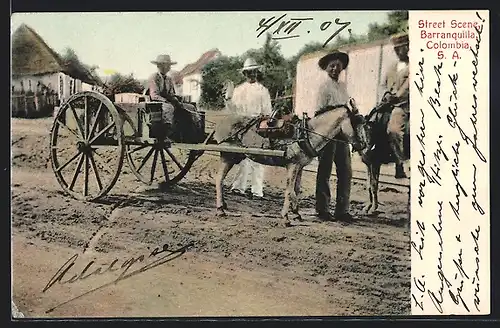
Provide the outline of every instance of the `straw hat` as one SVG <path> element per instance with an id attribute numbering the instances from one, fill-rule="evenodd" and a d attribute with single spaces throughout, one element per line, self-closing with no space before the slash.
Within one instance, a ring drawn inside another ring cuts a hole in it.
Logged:
<path id="1" fill-rule="evenodd" d="M 173 65 L 178 63 L 176 62 L 171 61 L 171 59 L 169 55 L 162 54 L 164 55 L 158 55 L 156 59 L 156 60 L 151 61 L 151 63 L 156 64 L 169 64 Z"/>
<path id="2" fill-rule="evenodd" d="M 343 68 L 346 69 L 349 63 L 349 55 L 343 52 L 335 51 L 333 52 L 328 54 L 322 57 L 318 62 L 319 67 L 323 70 L 325 70 L 328 64 L 332 61 L 336 59 L 340 60 L 343 64 Z"/>
<path id="3" fill-rule="evenodd" d="M 409 44 L 409 38 L 407 33 L 399 33 L 392 36 L 391 37 L 391 41 L 394 47 L 402 46 L 405 45 Z"/>
<path id="4" fill-rule="evenodd" d="M 241 70 L 242 72 L 254 70 L 258 70 L 261 71 L 261 67 L 263 66 L 257 64 L 257 62 L 252 58 L 247 58 L 244 63 L 243 67 Z"/>

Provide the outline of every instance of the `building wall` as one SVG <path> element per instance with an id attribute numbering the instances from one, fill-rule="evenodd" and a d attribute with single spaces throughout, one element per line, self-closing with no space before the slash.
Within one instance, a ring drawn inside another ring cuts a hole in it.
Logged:
<path id="1" fill-rule="evenodd" d="M 367 114 L 375 106 L 382 95 L 380 84 L 390 65 L 397 61 L 397 57 L 389 40 L 377 42 L 369 44 L 341 48 L 340 51 L 344 51 L 349 54 L 350 60 L 348 68 L 341 73 L 340 80 L 346 83 L 349 94 L 354 98 L 362 114 Z M 314 105 L 315 99 L 317 95 L 318 86 L 327 76 L 318 66 L 318 60 L 326 53 L 320 52 L 306 55 L 299 60 L 297 67 L 297 71 L 295 85 L 295 91 L 294 108 L 309 108 Z"/>
<path id="2" fill-rule="evenodd" d="M 39 82 L 44 85 L 50 90 L 55 91 L 61 101 L 67 100 L 72 94 L 83 91 L 83 85 L 82 81 L 73 78 L 63 73 L 52 73 L 50 74 L 35 76 L 25 76 L 13 79 L 11 89 L 15 92 L 20 92 L 24 91 L 25 93 L 29 91 L 36 92 Z M 86 89 L 90 85 L 86 84 Z"/>
<path id="3" fill-rule="evenodd" d="M 202 78 L 201 73 L 192 73 L 194 74 L 187 75 L 183 77 L 182 92 L 182 96 L 187 97 L 185 96 L 189 96 L 191 102 L 199 102 L 201 95 L 201 86 Z"/>
<path id="4" fill-rule="evenodd" d="M 176 95 L 182 95 L 183 93 L 183 84 L 175 84 L 174 87 Z"/>
<path id="5" fill-rule="evenodd" d="M 36 92 L 38 83 L 39 82 L 49 88 L 49 90 L 58 91 L 58 79 L 59 73 L 54 73 L 38 76 L 25 76 L 18 78 L 12 80 L 12 91 L 16 92 L 20 92 L 22 91 L 27 92 L 29 91 Z"/>

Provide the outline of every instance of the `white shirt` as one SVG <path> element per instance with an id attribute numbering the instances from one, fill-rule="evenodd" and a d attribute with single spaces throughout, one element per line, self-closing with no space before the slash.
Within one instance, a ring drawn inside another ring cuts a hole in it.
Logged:
<path id="1" fill-rule="evenodd" d="M 302 117 L 304 111 L 310 118 L 314 117 L 315 112 L 324 107 L 329 105 L 332 106 L 344 104 L 348 103 L 350 97 L 349 97 L 345 83 L 336 81 L 328 77 L 328 78 L 320 84 L 315 100 L 310 108 L 297 108 L 295 112 L 296 116 Z"/>
<path id="2" fill-rule="evenodd" d="M 408 66 L 406 62 L 400 61 L 397 64 L 397 71 L 399 72 L 404 69 L 408 67 L 406 66 Z"/>
<path id="3" fill-rule="evenodd" d="M 268 90 L 261 84 L 257 82 L 252 83 L 244 82 L 235 88 L 233 94 L 232 98 L 228 103 L 229 109 L 240 115 L 249 116 L 270 115 L 272 111 L 271 98 Z"/>

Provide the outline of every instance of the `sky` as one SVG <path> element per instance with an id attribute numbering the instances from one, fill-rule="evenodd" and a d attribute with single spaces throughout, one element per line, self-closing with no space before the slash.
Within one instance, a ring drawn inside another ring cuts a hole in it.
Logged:
<path id="1" fill-rule="evenodd" d="M 242 54 L 249 49 L 260 48 L 265 40 L 265 31 L 259 38 L 257 29 L 262 19 L 268 20 L 274 16 L 275 20 L 284 15 L 282 19 L 266 31 L 273 33 L 279 29 L 280 23 L 290 21 L 274 37 L 295 36 L 299 37 L 278 40 L 283 54 L 287 58 L 296 54 L 303 45 L 315 41 L 323 43 L 329 39 L 332 34 L 343 26 L 334 21 L 351 23 L 338 34 L 347 38 L 349 28 L 353 34 L 366 34 L 370 23 L 384 23 L 387 19 L 387 11 L 339 11 L 255 12 L 159 12 L 93 13 L 16 13 L 11 16 L 11 34 L 23 23 L 34 29 L 52 49 L 61 54 L 69 46 L 75 51 L 82 62 L 89 65 L 98 65 L 100 73 L 116 71 L 125 74 L 133 73 L 138 79 L 145 79 L 157 69 L 151 62 L 160 54 L 169 54 L 176 63 L 171 69 L 179 71 L 186 65 L 195 61 L 205 52 L 217 47 L 223 55 L 233 56 Z M 309 20 L 302 20 L 298 26 L 287 34 L 285 28 L 300 18 L 309 18 Z"/>

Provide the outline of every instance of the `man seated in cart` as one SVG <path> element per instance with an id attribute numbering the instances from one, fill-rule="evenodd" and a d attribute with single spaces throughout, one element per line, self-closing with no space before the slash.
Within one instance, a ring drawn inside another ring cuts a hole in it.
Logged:
<path id="1" fill-rule="evenodd" d="M 155 101 L 162 102 L 162 115 L 161 119 L 162 123 L 161 127 L 170 139 L 179 142 L 188 142 L 190 143 L 203 141 L 199 139 L 204 137 L 204 132 L 199 124 L 201 119 L 200 115 L 197 111 L 195 106 L 187 103 L 181 103 L 175 94 L 174 83 L 172 79 L 167 74 L 170 70 L 172 65 L 177 63 L 172 61 L 169 55 L 158 55 L 156 60 L 150 61 L 157 66 L 158 71 L 149 77 L 148 84 L 149 94 L 151 101 Z"/>

